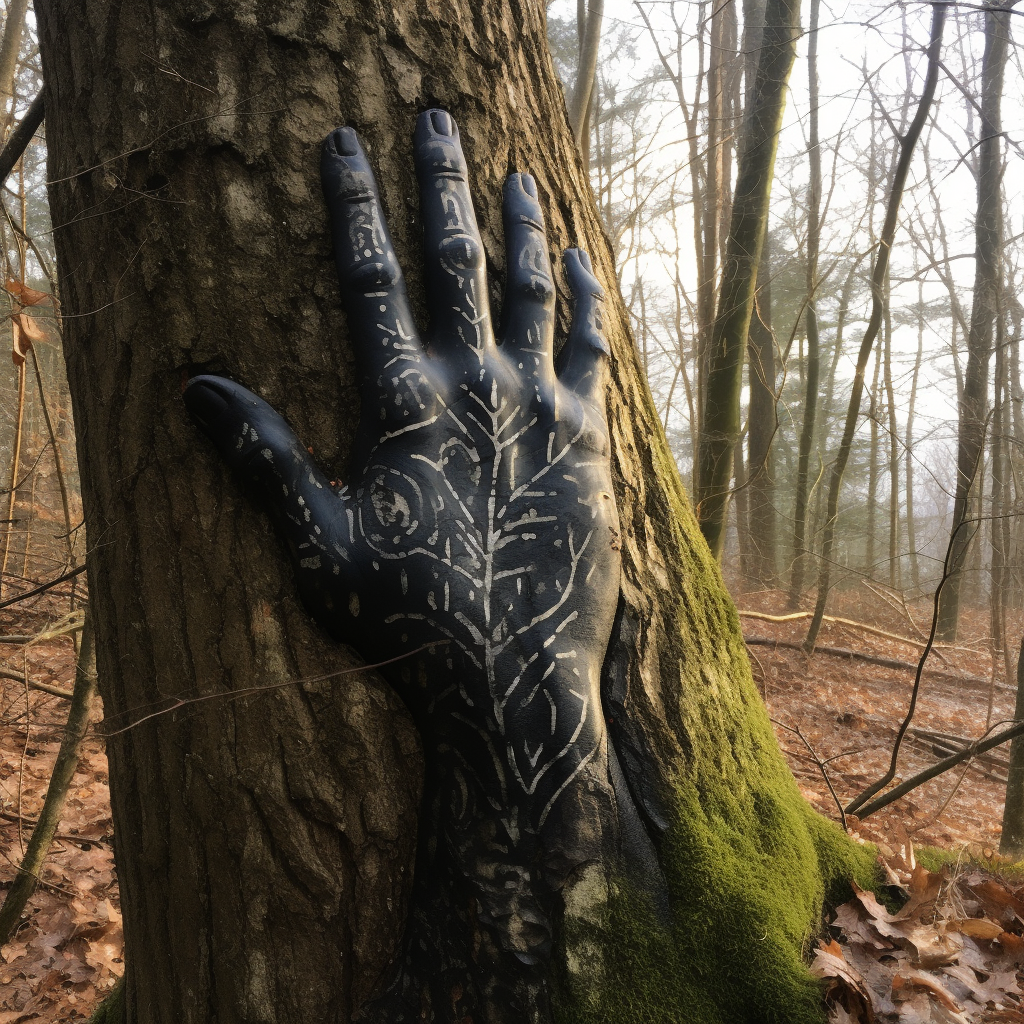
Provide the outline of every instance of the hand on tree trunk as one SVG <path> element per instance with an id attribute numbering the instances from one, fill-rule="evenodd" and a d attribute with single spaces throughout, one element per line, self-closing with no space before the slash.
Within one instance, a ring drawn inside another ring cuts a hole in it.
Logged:
<path id="1" fill-rule="evenodd" d="M 607 739 L 601 697 L 601 673 L 618 601 L 620 556 L 605 407 L 608 349 L 601 326 L 602 291 L 585 252 L 569 249 L 564 259 L 576 309 L 557 372 L 553 357 L 555 291 L 535 181 L 528 174 L 511 174 L 503 192 L 508 278 L 501 328 L 491 326 L 485 266 L 457 127 L 445 111 L 423 113 L 414 136 L 425 238 L 430 330 L 417 332 L 368 161 L 352 129 L 338 128 L 324 142 L 321 170 L 341 288 L 356 349 L 362 405 L 350 479 L 343 488 L 326 479 L 280 414 L 246 389 L 225 378 L 200 375 L 186 385 L 186 406 L 231 468 L 259 491 L 281 528 L 296 563 L 299 586 L 309 610 L 324 628 L 375 662 L 407 654 L 382 670 L 412 711 L 424 741 L 426 770 L 415 887 L 402 964 L 376 1014 L 387 1020 L 418 1020 L 426 998 L 438 1019 L 543 1020 L 547 1018 L 546 972 L 560 897 L 591 866 L 609 864 L 609 850 L 628 871 L 661 874 Z"/>

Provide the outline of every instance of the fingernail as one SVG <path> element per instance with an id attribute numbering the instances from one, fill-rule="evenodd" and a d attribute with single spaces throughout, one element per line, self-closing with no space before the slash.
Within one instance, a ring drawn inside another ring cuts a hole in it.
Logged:
<path id="1" fill-rule="evenodd" d="M 204 426 L 208 427 L 220 420 L 231 408 L 226 400 L 218 391 L 202 380 L 194 380 L 187 384 L 183 397 L 186 407 L 191 415 Z"/>
<path id="2" fill-rule="evenodd" d="M 431 112 L 431 118 L 434 129 L 436 133 L 444 136 L 450 136 L 454 135 L 453 125 L 452 120 L 447 112 L 443 110 L 435 110 Z"/>
<path id="3" fill-rule="evenodd" d="M 523 173 L 521 176 L 522 185 L 525 192 L 532 197 L 536 199 L 538 198 L 538 194 L 536 182 L 532 175 L 528 173 Z"/>
<path id="4" fill-rule="evenodd" d="M 337 130 L 335 137 L 337 150 L 340 155 L 352 157 L 357 155 L 359 151 L 358 138 L 355 132 L 351 128 L 343 127 Z"/>

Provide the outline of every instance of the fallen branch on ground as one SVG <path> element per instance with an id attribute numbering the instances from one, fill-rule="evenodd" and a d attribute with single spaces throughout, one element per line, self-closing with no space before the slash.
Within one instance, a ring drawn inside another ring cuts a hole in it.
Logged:
<path id="1" fill-rule="evenodd" d="M 73 695 L 73 691 L 69 690 L 50 684 L 37 681 L 30 678 L 26 682 L 30 688 L 38 690 L 66 699 L 71 699 Z M 10 679 L 25 685 L 26 681 L 25 675 L 4 668 L 0 668 L 0 678 L 5 678 Z"/>
<path id="2" fill-rule="evenodd" d="M 868 654 L 850 649 L 817 645 L 815 649 L 815 653 L 858 660 L 896 670 L 915 671 L 917 667 L 914 663 Z M 945 679 L 956 682 L 969 682 L 987 687 L 991 684 L 989 678 L 936 669 L 929 669 L 928 673 L 930 677 Z M 802 651 L 803 647 L 800 642 L 775 640 L 771 638 L 746 637 L 745 641 L 748 645 L 763 646 L 773 646 Z M 1017 687 L 1002 683 L 996 683 L 997 689 L 1005 689 L 1015 692 Z"/>
<path id="3" fill-rule="evenodd" d="M 927 641 L 914 639 L 857 621 L 835 616 L 825 615 L 822 621 L 837 624 L 922 649 Z M 813 612 L 801 611 L 779 615 L 741 609 L 737 613 L 742 617 L 777 623 L 784 623 L 813 617 Z M 939 648 L 973 654 L 978 653 L 969 648 L 951 644 L 933 644 L 933 649 Z"/>
<path id="4" fill-rule="evenodd" d="M 886 806 L 932 779 L 940 775 L 966 760 L 973 758 L 1020 735 L 1024 735 L 1024 722 L 1018 722 L 1008 728 L 986 739 L 976 741 L 963 750 L 940 761 L 872 800 L 864 803 L 854 812 L 862 820 L 871 814 Z"/>
<path id="5" fill-rule="evenodd" d="M 49 590 L 58 585 L 82 574 L 86 571 L 86 566 L 82 565 L 48 582 L 38 586 L 34 589 L 6 600 L 0 603 L 0 610 L 19 602 L 35 596 Z"/>

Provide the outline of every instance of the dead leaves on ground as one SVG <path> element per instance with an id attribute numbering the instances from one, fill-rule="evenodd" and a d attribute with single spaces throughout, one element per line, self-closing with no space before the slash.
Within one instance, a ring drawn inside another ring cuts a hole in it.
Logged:
<path id="1" fill-rule="evenodd" d="M 902 908 L 893 914 L 870 892 L 853 885 L 855 898 L 839 908 L 830 927 L 834 937 L 820 943 L 812 964 L 812 972 L 825 981 L 830 1023 L 844 1024 L 1024 1024 L 1021 981 L 1024 976 L 1024 892 L 983 870 L 932 872 L 913 862 L 912 851 L 907 862 L 881 862 L 887 877 L 895 879 L 909 896 Z"/>
<path id="2" fill-rule="evenodd" d="M 123 970 L 123 938 L 112 852 L 107 764 L 102 742 L 93 735 L 87 738 L 64 806 L 57 838 L 40 873 L 43 882 L 30 899 L 23 922 L 7 944 L 0 948 L 0 1024 L 70 1024 L 87 1020 Z M 9 681 L 0 681 L 0 904 L 13 876 L 43 801 L 67 714 L 66 701 Z M 67 687 L 74 677 L 74 648 L 69 634 L 79 622 L 48 614 L 33 622 L 7 620 L 0 634 L 35 634 L 34 643 L 0 645 L 0 664 Z"/>
<path id="3" fill-rule="evenodd" d="M 108 898 L 96 904 L 78 899 L 63 902 L 51 912 L 35 915 L 1 951 L 4 963 L 0 965 L 0 1024 L 19 1024 L 34 1021 L 76 1021 L 86 1019 L 95 1004 L 96 994 L 111 989 L 122 970 L 123 943 L 120 914 Z"/>

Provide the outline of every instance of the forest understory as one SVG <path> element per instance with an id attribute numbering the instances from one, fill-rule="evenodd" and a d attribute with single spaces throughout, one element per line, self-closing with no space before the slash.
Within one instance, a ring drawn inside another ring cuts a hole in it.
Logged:
<path id="1" fill-rule="evenodd" d="M 755 677 L 801 792 L 824 815 L 839 822 L 837 799 L 844 805 L 884 772 L 911 693 L 913 670 L 876 662 L 916 664 L 921 645 L 894 639 L 915 634 L 899 601 L 889 606 L 876 590 L 863 586 L 836 598 L 833 615 L 893 634 L 889 638 L 849 624 L 826 622 L 813 657 L 784 644 L 800 645 L 807 621 L 771 622 L 756 615 L 786 615 L 785 594 L 771 590 L 740 598 L 741 617 Z M 51 850 L 21 927 L 0 951 L 0 1023 L 86 1021 L 123 971 L 123 944 L 100 708 L 99 701 Z M 921 930 L 921 906 L 929 927 L 934 927 L 936 892 L 955 898 L 957 887 L 982 880 L 1008 917 L 1006 935 L 1024 932 L 1024 870 L 997 857 L 1008 751 L 1001 748 L 939 777 L 864 820 L 848 817 L 850 835 L 877 845 L 892 884 L 910 891 L 914 928 Z M 897 780 L 911 776 L 947 754 L 956 740 L 982 736 L 987 724 L 1012 719 L 1014 691 L 1000 680 L 992 690 L 990 644 L 986 636 L 987 614 L 967 611 L 958 643 L 930 655 L 911 729 L 901 752 Z M 61 738 L 68 700 L 5 677 L 0 683 L 0 889 L 8 890 L 40 809 Z M 979 1013 L 968 1014 L 970 999 L 941 985 L 919 984 L 887 1015 L 884 997 L 869 1017 L 848 982 L 836 980 L 836 945 L 850 956 L 839 976 L 857 962 L 857 937 L 833 929 L 818 955 L 815 968 L 829 978 L 833 1020 L 1024 1020 L 1016 1005 L 1017 984 L 1024 981 L 1024 963 L 1002 972 L 1004 985 Z M 74 653 L 71 634 L 27 644 L 5 640 L 39 634 L 61 618 L 68 598 L 45 595 L 0 612 L 0 672 L 69 691 L 74 682 Z M 871 928 L 870 893 L 842 909 L 849 920 L 855 906 Z M 911 610 L 918 628 L 927 629 L 926 606 Z M 996 971 L 975 973 L 983 996 Z M 1016 621 L 1010 630 L 1015 646 L 1024 623 Z M 870 973 L 861 962 L 859 975 L 870 990 Z M 884 954 L 884 934 L 868 948 Z M 996 941 L 992 961 L 1009 954 Z M 937 1016 L 924 1017 L 911 995 Z M 921 860 L 940 872 L 913 865 L 922 848 Z M 1005 876 L 1005 883 L 990 879 L 986 871 Z"/>

